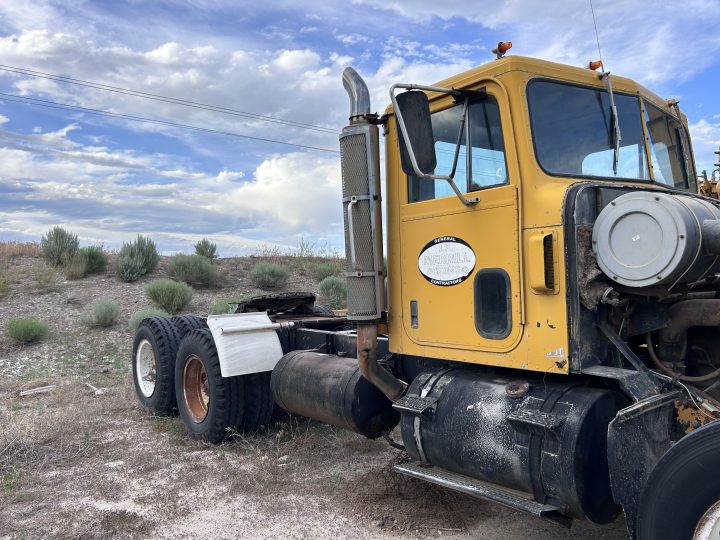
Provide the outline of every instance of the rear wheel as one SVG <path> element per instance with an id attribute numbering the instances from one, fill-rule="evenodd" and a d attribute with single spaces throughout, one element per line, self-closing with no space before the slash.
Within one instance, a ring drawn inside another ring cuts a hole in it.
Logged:
<path id="1" fill-rule="evenodd" d="M 212 335 L 208 329 L 195 329 L 185 336 L 178 351 L 175 372 L 175 382 L 178 410 L 188 432 L 194 438 L 216 443 L 223 441 L 230 435 L 232 429 L 238 430 L 242 428 L 244 408 L 244 381 L 242 377 L 222 377 L 219 360 Z"/>
<path id="2" fill-rule="evenodd" d="M 143 320 L 139 326 L 134 339 L 132 360 L 134 384 L 138 400 L 145 409 L 156 414 L 166 415 L 172 413 L 175 408 L 174 371 L 179 339 L 175 327 L 168 318 L 160 317 L 154 317 Z"/>
<path id="3" fill-rule="evenodd" d="M 181 340 L 189 333 L 194 330 L 207 327 L 206 321 L 199 317 L 192 315 L 179 315 L 172 317 L 172 321 L 176 328 L 180 339 Z"/>
<path id="4" fill-rule="evenodd" d="M 687 435 L 677 443 L 661 458 L 649 477 L 641 501 L 638 519 L 638 540 L 647 540 L 660 538 L 704 540 L 717 539 L 720 532 L 720 477 L 717 473 L 720 468 L 720 421 L 715 421 Z"/>

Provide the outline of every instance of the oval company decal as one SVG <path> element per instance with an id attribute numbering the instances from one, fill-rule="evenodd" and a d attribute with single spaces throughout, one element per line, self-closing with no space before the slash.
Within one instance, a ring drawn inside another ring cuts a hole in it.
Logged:
<path id="1" fill-rule="evenodd" d="M 443 236 L 434 239 L 424 246 L 419 256 L 418 265 L 421 274 L 432 284 L 442 286 L 451 286 L 459 284 L 468 278 L 474 269 L 476 262 L 475 254 L 471 247 L 463 240 L 452 236 Z"/>

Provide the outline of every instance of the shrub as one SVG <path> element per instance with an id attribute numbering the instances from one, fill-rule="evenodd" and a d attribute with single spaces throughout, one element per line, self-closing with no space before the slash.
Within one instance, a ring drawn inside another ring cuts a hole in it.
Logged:
<path id="1" fill-rule="evenodd" d="M 89 274 L 94 274 L 104 272 L 108 263 L 108 258 L 102 246 L 88 246 L 90 247 L 81 248 L 80 251 L 86 258 L 87 264 L 86 272 Z"/>
<path id="2" fill-rule="evenodd" d="M 36 285 L 41 292 L 47 292 L 56 288 L 58 272 L 53 268 L 44 266 L 42 267 L 38 267 L 33 270 L 33 274 Z"/>
<path id="3" fill-rule="evenodd" d="M 321 281 L 327 277 L 331 276 L 335 276 L 339 274 L 340 270 L 339 265 L 331 262 L 318 262 L 313 265 L 312 270 L 313 275 L 317 281 Z"/>
<path id="4" fill-rule="evenodd" d="M 319 283 L 319 293 L 325 304 L 334 309 L 340 309 L 345 307 L 347 296 L 347 287 L 345 281 L 341 278 L 337 276 L 328 276 Z"/>
<path id="5" fill-rule="evenodd" d="M 259 262 L 251 269 L 250 276 L 255 285 L 262 289 L 270 290 L 282 287 L 287 281 L 290 272 L 284 267 L 276 263 L 266 262 Z"/>
<path id="6" fill-rule="evenodd" d="M 92 305 L 88 311 L 84 313 L 81 319 L 83 323 L 89 326 L 108 327 L 113 325 L 116 323 L 120 313 L 119 307 L 117 303 L 108 299 L 97 299 Z"/>
<path id="7" fill-rule="evenodd" d="M 117 272 L 119 277 L 124 281 L 136 281 L 141 276 L 151 272 L 155 269 L 159 261 L 159 256 L 154 242 L 148 237 L 138 235 L 137 239 L 133 242 L 129 243 L 124 243 L 119 253 L 117 263 Z"/>
<path id="8" fill-rule="evenodd" d="M 77 251 L 71 254 L 67 254 L 63 256 L 63 271 L 67 279 L 72 280 L 80 279 L 86 275 L 87 271 L 87 256 L 81 251 Z"/>
<path id="9" fill-rule="evenodd" d="M 146 292 L 149 298 L 156 304 L 170 313 L 176 313 L 188 304 L 192 296 L 192 288 L 186 284 L 177 282 L 170 279 L 157 279 L 150 282 L 146 288 Z"/>
<path id="10" fill-rule="evenodd" d="M 217 248 L 216 244 L 205 238 L 204 238 L 195 244 L 195 254 L 205 257 L 211 261 L 217 258 Z"/>
<path id="11" fill-rule="evenodd" d="M 211 263 L 205 256 L 197 255 L 177 254 L 171 261 L 168 270 L 169 275 L 173 278 L 191 285 L 202 286 L 210 286 L 217 284 L 217 274 L 215 269 Z"/>
<path id="12" fill-rule="evenodd" d="M 26 318 L 11 318 L 6 325 L 6 332 L 9 337 L 17 343 L 22 344 L 30 343 L 38 340 L 45 336 L 48 331 L 48 327 L 46 323 L 34 319 Z"/>
<path id="13" fill-rule="evenodd" d="M 142 261 L 129 254 L 121 254 L 118 255 L 116 263 L 116 272 L 118 276 L 122 281 L 129 282 L 137 281 L 145 273 Z"/>
<path id="14" fill-rule="evenodd" d="M 64 258 L 72 255 L 78 250 L 79 242 L 77 235 L 70 232 L 59 226 L 56 226 L 48 231 L 47 235 L 42 236 L 41 245 L 43 255 L 48 262 L 54 266 L 61 266 Z"/>
<path id="15" fill-rule="evenodd" d="M 235 313 L 237 306 L 236 301 L 232 299 L 223 299 L 216 302 L 210 309 L 209 314 L 212 315 L 230 314 Z"/>
<path id="16" fill-rule="evenodd" d="M 170 317 L 169 313 L 161 309 L 151 308 L 145 308 L 138 311 L 132 315 L 128 322 L 128 326 L 131 331 L 135 332 L 140 324 L 145 318 L 154 317 Z"/>

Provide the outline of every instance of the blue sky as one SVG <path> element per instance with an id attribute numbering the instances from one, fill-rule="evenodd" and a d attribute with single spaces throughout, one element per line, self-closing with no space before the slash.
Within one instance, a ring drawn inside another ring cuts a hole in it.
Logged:
<path id="1" fill-rule="evenodd" d="M 151 235 L 165 252 L 188 250 L 203 235 L 217 241 L 222 256 L 252 252 L 265 245 L 290 249 L 303 239 L 321 248 L 341 249 L 340 175 L 337 134 L 346 122 L 348 102 L 339 77 L 344 67 L 352 64 L 369 82 L 375 111 L 386 108 L 388 86 L 395 82 L 431 83 L 492 59 L 490 49 L 501 40 L 513 40 L 515 53 L 578 65 L 598 57 L 589 4 L 585 0 L 485 2 L 410 0 L 327 1 L 322 4 L 271 0 L 266 2 L 210 1 L 32 1 L 0 0 L 0 64 L 214 105 L 326 129 L 312 130 L 151 100 L 0 70 L 0 92 L 326 149 L 330 152 L 18 103 L 0 94 L 0 239 L 35 240 L 56 223 L 76 231 L 84 244 L 103 243 L 112 249 L 139 233 Z M 720 12 L 715 1 L 689 0 L 678 10 L 676 2 L 594 1 L 605 64 L 612 72 L 634 78 L 664 96 L 677 98 L 689 118 L 698 168 L 710 168 L 720 139 L 720 104 L 717 99 Z"/>

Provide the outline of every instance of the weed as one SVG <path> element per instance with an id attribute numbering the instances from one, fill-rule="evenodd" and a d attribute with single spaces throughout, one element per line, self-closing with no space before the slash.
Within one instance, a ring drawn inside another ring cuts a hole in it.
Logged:
<path id="1" fill-rule="evenodd" d="M 136 281 L 140 277 L 153 271 L 156 267 L 159 261 L 159 257 L 155 243 L 148 237 L 138 235 L 137 239 L 133 242 L 129 243 L 124 243 L 120 250 L 117 262 L 117 272 L 119 277 L 124 281 Z"/>
<path id="2" fill-rule="evenodd" d="M 75 280 L 83 278 L 86 274 L 88 265 L 87 256 L 81 251 L 77 251 L 70 254 L 65 254 L 63 257 L 63 271 L 66 278 L 70 280 Z"/>
<path id="3" fill-rule="evenodd" d="M 15 257 L 25 256 L 26 257 L 37 257 L 43 254 L 40 244 L 33 242 L 25 242 L 5 241 L 0 243 L 0 260 L 8 260 Z"/>
<path id="4" fill-rule="evenodd" d="M 41 267 L 37 267 L 33 269 L 33 275 L 37 288 L 42 292 L 49 292 L 55 289 L 57 285 L 57 280 L 58 274 L 55 268 L 43 266 Z"/>
<path id="5" fill-rule="evenodd" d="M 255 285 L 262 289 L 270 290 L 280 288 L 285 285 L 289 276 L 289 271 L 284 267 L 276 263 L 262 261 L 256 264 L 250 272 L 250 276 Z"/>
<path id="6" fill-rule="evenodd" d="M 90 247 L 81 248 L 80 252 L 84 254 L 87 264 L 86 272 L 89 274 L 95 274 L 104 272 L 108 263 L 108 258 L 102 246 L 88 246 Z"/>
<path id="7" fill-rule="evenodd" d="M 11 279 L 9 271 L 1 266 L 0 267 L 0 298 L 8 294 L 10 290 L 10 285 Z"/>
<path id="8" fill-rule="evenodd" d="M 338 264 L 332 262 L 326 261 L 324 262 L 317 262 L 313 264 L 311 269 L 313 277 L 319 282 L 330 276 L 337 276 L 340 272 L 340 268 Z"/>
<path id="9" fill-rule="evenodd" d="M 176 313 L 187 305 L 191 300 L 193 291 L 191 287 L 184 283 L 177 282 L 169 279 L 157 279 L 150 282 L 146 288 L 146 292 L 149 298 L 156 304 L 170 313 Z"/>
<path id="10" fill-rule="evenodd" d="M 66 230 L 62 227 L 56 226 L 49 230 L 47 234 L 41 237 L 41 244 L 43 255 L 50 265 L 57 266 L 63 265 L 63 258 L 73 255 L 79 249 L 79 241 L 77 235 Z"/>
<path id="11" fill-rule="evenodd" d="M 28 318 L 12 318 L 7 322 L 6 329 L 7 335 L 18 344 L 27 344 L 39 340 L 47 334 L 48 330 L 48 325 L 44 322 Z"/>
<path id="12" fill-rule="evenodd" d="M 81 318 L 82 322 L 88 326 L 105 327 L 110 327 L 116 323 L 120 313 L 120 309 L 117 303 L 108 299 L 97 299 L 92 305 L 88 311 L 84 313 Z"/>
<path id="13" fill-rule="evenodd" d="M 154 317 L 170 317 L 170 314 L 166 311 L 161 309 L 153 308 L 145 308 L 138 311 L 132 315 L 128 322 L 128 326 L 131 331 L 134 332 L 136 331 L 142 321 L 147 318 Z"/>
<path id="14" fill-rule="evenodd" d="M 171 259 L 168 270 L 169 275 L 173 278 L 191 285 L 200 286 L 211 286 L 216 284 L 218 280 L 216 271 L 209 259 L 201 255 L 193 255 L 179 254 Z"/>
<path id="15" fill-rule="evenodd" d="M 209 312 L 210 315 L 215 315 L 230 314 L 235 313 L 236 307 L 237 309 L 236 301 L 232 299 L 222 299 L 213 304 Z"/>
<path id="16" fill-rule="evenodd" d="M 218 257 L 217 252 L 217 248 L 216 244 L 205 238 L 204 238 L 195 244 L 195 254 L 208 258 L 207 259 L 212 261 Z"/>
<path id="17" fill-rule="evenodd" d="M 0 480 L 3 490 L 7 492 L 11 492 L 15 490 L 19 483 L 21 474 L 20 469 L 17 465 L 11 467 L 8 471 L 3 474 Z"/>
<path id="18" fill-rule="evenodd" d="M 324 303 L 334 309 L 341 309 L 345 307 L 347 296 L 347 287 L 345 281 L 341 278 L 337 276 L 329 276 L 322 280 L 318 287 L 320 295 Z"/>

